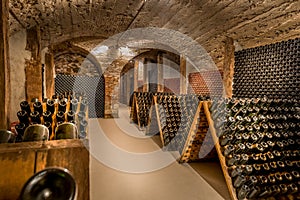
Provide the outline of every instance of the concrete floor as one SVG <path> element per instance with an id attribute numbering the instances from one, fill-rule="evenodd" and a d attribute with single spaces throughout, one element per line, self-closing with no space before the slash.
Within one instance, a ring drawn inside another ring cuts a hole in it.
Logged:
<path id="1" fill-rule="evenodd" d="M 138 130 L 136 125 L 130 123 L 129 117 L 129 111 L 127 107 L 122 106 L 120 109 L 120 118 L 116 119 L 90 119 L 89 131 L 91 160 L 90 158 L 90 194 L 92 200 L 157 200 L 168 199 L 177 200 L 181 200 L 185 199 L 190 200 L 207 200 L 230 199 L 230 197 L 218 162 L 200 162 L 188 164 L 178 164 L 175 159 L 179 156 L 177 152 L 165 152 L 161 150 L 158 136 L 150 137 L 145 136 L 143 132 Z"/>

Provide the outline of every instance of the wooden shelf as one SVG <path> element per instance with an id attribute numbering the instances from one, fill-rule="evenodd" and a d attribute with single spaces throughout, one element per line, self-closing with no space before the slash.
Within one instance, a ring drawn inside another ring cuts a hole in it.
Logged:
<path id="1" fill-rule="evenodd" d="M 204 101 L 204 111 L 206 115 L 209 125 L 210 130 L 215 144 L 215 146 L 219 159 L 223 173 L 227 186 L 229 190 L 230 195 L 232 199 L 233 200 L 238 200 L 236 193 L 236 191 L 232 184 L 231 178 L 228 173 L 228 169 L 226 163 L 225 158 L 222 154 L 220 145 L 219 144 L 219 139 L 218 139 L 216 131 L 214 127 L 214 123 L 211 117 L 210 111 L 209 109 L 211 102 L 206 101 L 205 103 Z"/>
<path id="2" fill-rule="evenodd" d="M 68 169 L 74 177 L 78 187 L 78 199 L 87 200 L 89 199 L 89 161 L 88 140 L 70 139 L 68 140 L 55 140 L 42 142 L 27 142 L 8 144 L 0 144 L 0 172 L 1 176 L 0 183 L 0 191 L 1 195 L 0 199 L 17 199 L 20 193 L 22 188 L 28 179 L 37 172 L 48 167 L 59 167 Z"/>

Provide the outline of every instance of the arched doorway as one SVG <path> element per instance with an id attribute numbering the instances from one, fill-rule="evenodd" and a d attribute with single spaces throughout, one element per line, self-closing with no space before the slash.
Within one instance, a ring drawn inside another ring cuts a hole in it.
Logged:
<path id="1" fill-rule="evenodd" d="M 105 84 L 104 77 L 100 65 L 94 57 L 87 51 L 79 47 L 68 44 L 63 44 L 54 50 L 55 76 L 55 93 L 61 93 L 66 91 L 81 92 L 85 93 L 87 97 L 89 104 L 89 118 L 104 118 L 105 96 Z"/>

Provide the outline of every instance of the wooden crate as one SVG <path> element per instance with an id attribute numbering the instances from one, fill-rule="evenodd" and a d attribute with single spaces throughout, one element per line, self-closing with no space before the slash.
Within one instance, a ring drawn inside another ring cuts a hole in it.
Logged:
<path id="1" fill-rule="evenodd" d="M 9 144 L 0 144 L 0 172 L 1 176 L 0 181 L 0 200 L 17 199 L 25 182 L 33 175 L 37 172 L 48 167 L 60 167 L 68 169 L 73 175 L 78 187 L 78 199 L 83 200 L 89 200 L 89 153 L 86 147 L 88 143 L 88 140 L 69 139 L 71 140 L 57 140 L 42 142 L 28 142 Z"/>

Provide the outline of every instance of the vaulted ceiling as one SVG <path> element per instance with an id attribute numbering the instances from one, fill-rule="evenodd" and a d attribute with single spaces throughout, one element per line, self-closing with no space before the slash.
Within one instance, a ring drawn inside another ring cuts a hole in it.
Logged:
<path id="1" fill-rule="evenodd" d="M 41 27 L 41 34 L 44 46 L 51 44 L 68 40 L 73 40 L 78 43 L 85 43 L 87 49 L 91 49 L 95 43 L 107 38 L 113 35 L 130 29 L 144 27 L 157 27 L 176 30 L 192 38 L 205 47 L 217 63 L 222 60 L 222 50 L 223 42 L 225 37 L 231 37 L 235 40 L 236 44 L 242 48 L 248 48 L 298 37 L 300 36 L 300 0 L 254 0 L 50 0 L 10 0 L 10 33 L 11 35 L 17 32 L 22 28 L 28 28 L 37 25 Z"/>

